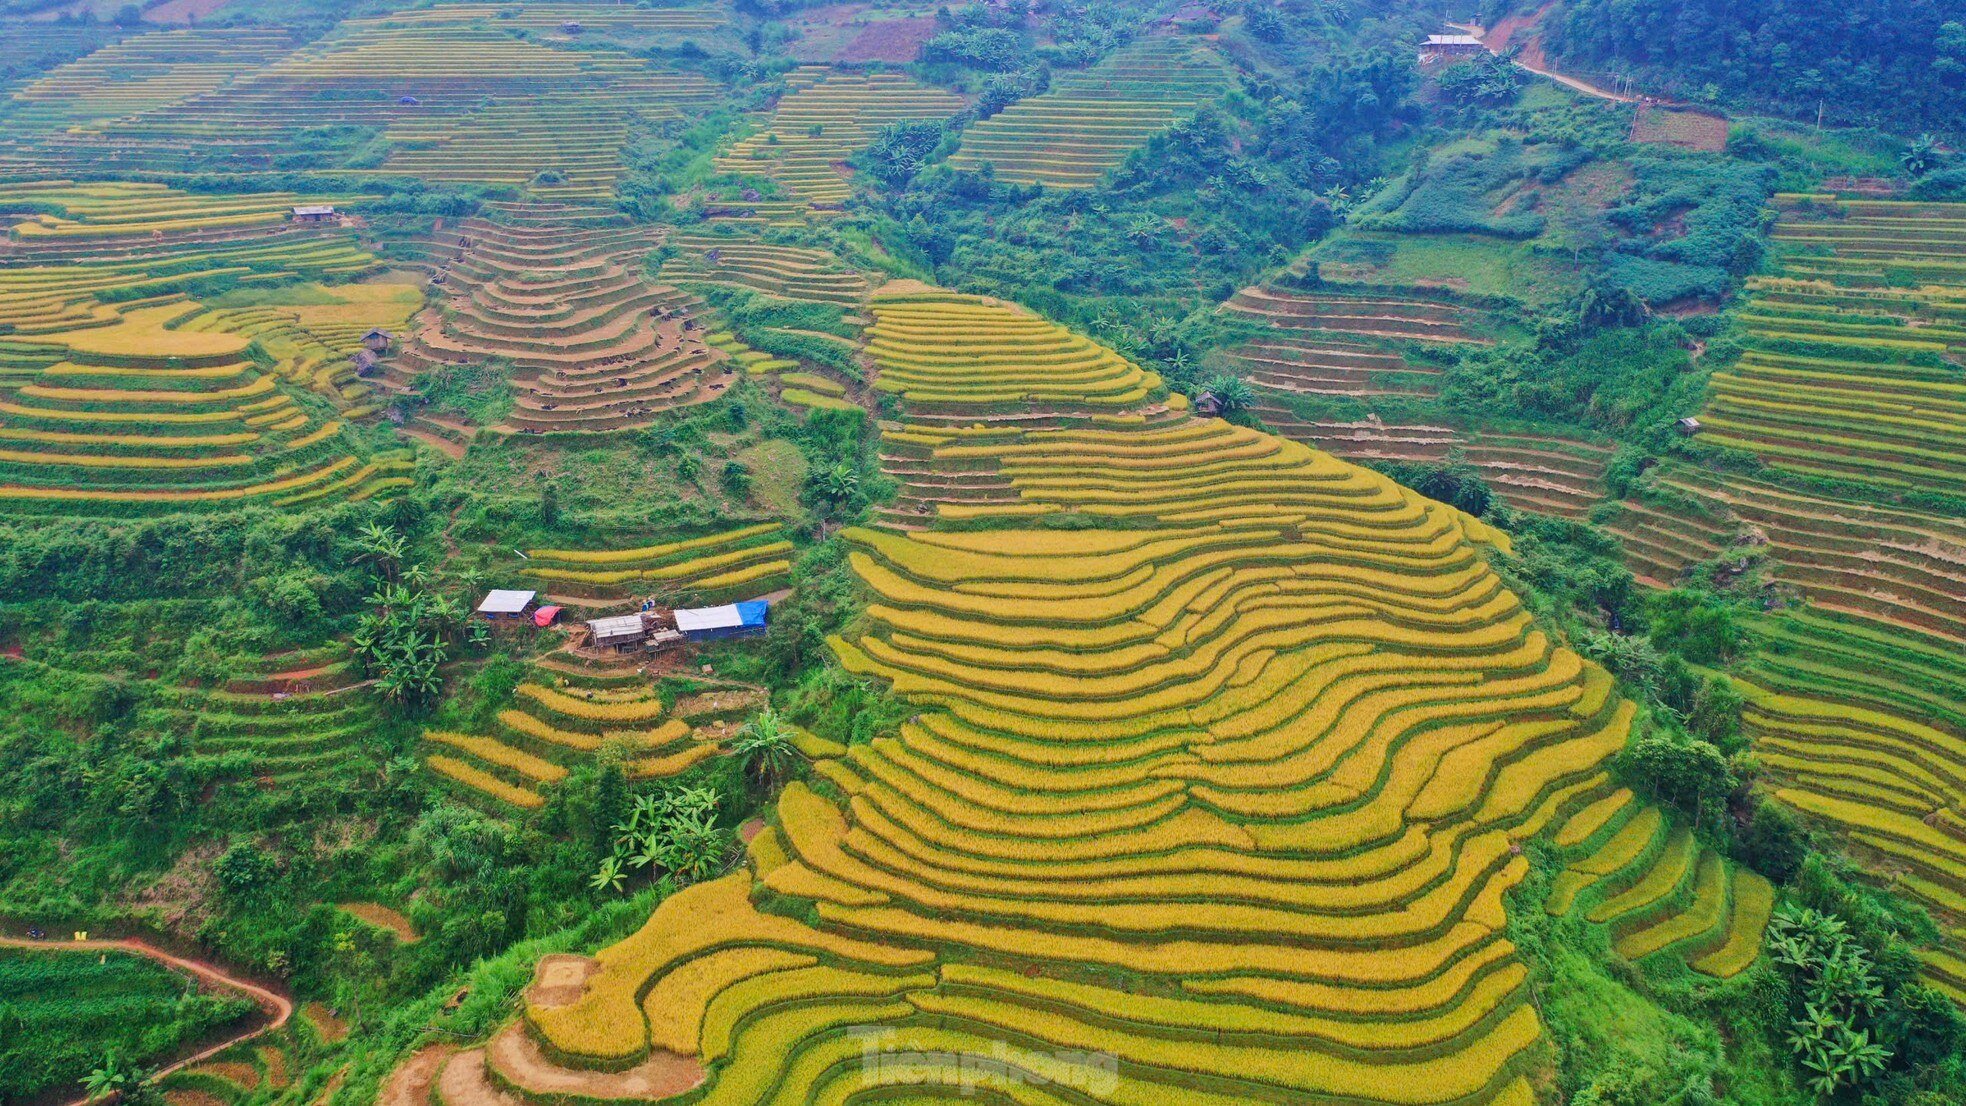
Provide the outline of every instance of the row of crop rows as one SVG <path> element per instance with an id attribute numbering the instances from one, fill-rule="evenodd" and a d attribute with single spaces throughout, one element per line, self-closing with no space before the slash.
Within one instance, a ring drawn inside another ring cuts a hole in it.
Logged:
<path id="1" fill-rule="evenodd" d="M 1224 353 L 1228 364 L 1253 385 L 1272 391 L 1298 395 L 1337 396 L 1367 400 L 1380 397 L 1430 398 L 1439 394 L 1435 378 L 1441 369 L 1411 363 L 1396 350 L 1362 341 L 1280 333 L 1239 344 Z"/>
<path id="2" fill-rule="evenodd" d="M 586 963 L 575 986 L 533 993 L 525 1024 L 453 1069 L 458 1092 L 488 1078 L 532 1101 L 582 1090 L 584 1063 L 651 1080 L 687 1076 L 705 1103 L 839 1101 L 895 1084 L 905 1073 L 880 1061 L 886 1046 L 994 1057 L 1021 1101 L 1531 1103 L 1522 1067 L 1541 1030 L 1505 930 L 1503 897 L 1527 872 L 1517 843 L 1551 830 L 1582 864 L 1639 817 L 1663 836 L 1580 899 L 1634 958 L 1669 954 L 1724 975 L 1743 967 L 1759 945 L 1760 889 L 1613 788 L 1602 766 L 1623 744 L 1632 713 L 1607 675 L 1545 637 L 1474 548 L 1503 538 L 1476 521 L 1302 446 L 1232 427 L 1111 402 L 1111 375 L 1138 369 L 1044 321 L 992 301 L 927 292 L 874 297 L 870 350 L 882 373 L 935 373 L 930 400 L 897 388 L 916 425 L 886 435 L 884 456 L 917 458 L 922 472 L 995 473 L 1017 501 L 942 505 L 964 530 L 848 531 L 853 569 L 873 596 L 866 626 L 833 646 L 848 670 L 883 679 L 922 711 L 895 735 L 848 747 L 808 743 L 820 785 L 788 787 L 740 872 L 669 898 L 639 933 Z M 946 383 L 1089 358 L 1102 372 L 1066 375 L 1035 409 L 1053 424 L 1003 422 L 1000 393 L 983 390 L 961 425 Z M 971 529 L 1067 512 L 1089 524 L 1057 529 Z M 910 1057 L 909 1080 L 939 1079 L 956 1058 Z M 757 909 L 762 895 L 811 904 L 802 911 Z M 1112 1057 L 1111 1068 L 1073 1068 L 1071 1054 Z"/>
<path id="3" fill-rule="evenodd" d="M 807 67 L 789 76 L 793 90 L 783 97 L 761 129 L 737 142 L 714 161 L 718 172 L 765 178 L 777 185 L 782 197 L 755 196 L 735 201 L 718 201 L 719 213 L 752 221 L 796 222 L 816 209 L 837 210 L 851 193 L 850 181 L 834 166 L 870 145 L 883 127 L 902 121 L 946 118 L 963 109 L 964 101 L 957 96 L 922 84 L 901 74 L 833 72 L 824 67 Z"/>
<path id="4" fill-rule="evenodd" d="M 328 778 L 346 765 L 372 765 L 373 755 L 365 751 L 367 737 L 379 723 L 373 699 L 364 694 L 344 643 L 333 642 L 316 649 L 269 656 L 258 660 L 252 669 L 219 690 L 185 693 L 163 713 L 196 734 L 192 749 L 200 755 L 237 760 L 240 775 L 249 775 L 264 786 L 287 787 Z"/>
<path id="5" fill-rule="evenodd" d="M 11 97 L 15 107 L 9 115 L 10 126 L 28 130 L 42 130 L 97 123 L 146 110 L 158 109 L 219 88 L 286 53 L 293 46 L 290 35 L 274 28 L 182 28 L 138 35 L 90 53 L 16 90 Z"/>
<path id="6" fill-rule="evenodd" d="M 1353 460 L 1416 463 L 1463 461 L 1478 470 L 1501 499 L 1520 509 L 1574 518 L 1584 517 L 1603 496 L 1601 483 L 1609 448 L 1584 440 L 1495 435 L 1471 438 L 1450 427 L 1383 423 L 1375 418 L 1354 422 L 1317 421 L 1299 416 L 1290 407 L 1291 396 L 1340 396 L 1368 401 L 1376 397 L 1425 398 L 1437 395 L 1436 369 L 1416 364 L 1406 356 L 1414 345 L 1486 344 L 1492 323 L 1482 312 L 1451 300 L 1308 291 L 1260 285 L 1243 289 L 1221 306 L 1224 314 L 1236 320 L 1262 323 L 1266 333 L 1227 351 L 1227 362 L 1267 396 L 1257 411 L 1269 429 Z"/>
<path id="7" fill-rule="evenodd" d="M 344 21 L 330 36 L 281 56 L 246 52 L 224 75 L 193 71 L 142 99 L 129 92 L 102 106 L 89 96 L 124 64 L 104 51 L 57 71 L 41 82 L 81 110 L 99 111 L 89 127 L 37 134 L 18 143 L 15 160 L 95 173 L 137 163 L 149 170 L 260 172 L 285 168 L 301 132 L 326 127 L 382 128 L 390 147 L 389 159 L 365 172 L 553 190 L 564 196 L 591 198 L 610 194 L 629 129 L 636 121 L 670 119 L 710 103 L 717 87 L 695 73 L 657 67 L 625 52 L 595 48 L 572 50 L 515 36 L 536 13 L 517 6 L 453 5 L 421 10 L 411 19 L 388 16 Z M 715 26 L 721 18 L 702 11 L 677 12 L 672 19 L 640 8 L 654 19 L 617 15 L 659 38 Z M 165 36 L 207 34 L 200 30 L 140 36 L 118 46 L 119 50 L 166 49 Z"/>
<path id="8" fill-rule="evenodd" d="M 1810 494 L 1778 483 L 1671 466 L 1660 484 L 1681 506 L 1640 509 L 1623 527 L 1635 556 L 1669 570 L 1723 555 L 1760 554 L 1776 579 L 1801 591 L 1810 609 L 1769 616 L 1755 625 L 1758 650 L 1735 682 L 1749 700 L 1743 722 L 1778 799 L 1837 832 L 1875 873 L 1928 906 L 1952 934 L 1951 945 L 1925 953 L 1930 981 L 1966 1001 L 1966 964 L 1957 951 L 1966 921 L 1966 705 L 1960 701 L 1959 645 L 1966 640 L 1966 529 L 1957 520 L 1892 506 L 1893 493 L 1966 491 L 1958 449 L 1966 440 L 1966 392 L 1955 363 L 1966 343 L 1966 207 L 1784 196 L 1773 237 L 1781 246 L 1774 275 L 1753 278 L 1740 316 L 1751 341 L 1747 354 L 1715 378 L 1700 440 L 1758 454 L 1774 473 L 1876 488 L 1876 495 Z"/>
<path id="9" fill-rule="evenodd" d="M 792 548 L 778 523 L 760 523 L 701 536 L 618 550 L 529 550 L 522 574 L 552 590 L 555 599 L 590 605 L 612 604 L 654 592 L 662 593 L 672 606 L 686 602 L 721 603 L 773 591 L 789 582 Z"/>
<path id="10" fill-rule="evenodd" d="M 1734 368 L 1715 376 L 1709 408 L 1701 417 L 1712 443 L 1752 451 L 1775 468 L 1807 476 L 1854 481 L 1895 489 L 1966 493 L 1966 469 L 1959 460 L 1966 445 L 1966 385 L 1959 378 L 1955 360 L 1966 348 L 1966 236 L 1953 229 L 1966 215 L 1966 205 L 1897 204 L 1788 197 L 1775 237 L 1797 252 L 1784 254 L 1776 276 L 1751 281 L 1751 300 L 1741 313 L 1753 346 Z"/>
<path id="11" fill-rule="evenodd" d="M 44 194 L 78 218 L 68 238 L 88 238 L 105 246 L 98 260 L 43 264 L 35 253 L 0 271 L 0 319 L 11 331 L 0 353 L 0 495 L 19 508 L 75 509 L 258 500 L 290 505 L 389 492 L 409 484 L 407 460 L 392 454 L 371 455 L 354 442 L 333 406 L 346 406 L 349 372 L 337 360 L 354 347 L 357 322 L 342 316 L 410 310 L 415 294 L 407 289 L 365 289 L 344 301 L 318 285 L 301 298 L 318 302 L 284 317 L 278 309 L 214 310 L 163 288 L 149 289 L 151 267 L 167 262 L 186 273 L 258 278 L 350 276 L 376 265 L 345 236 L 287 234 L 285 226 L 248 221 L 231 226 L 223 237 L 159 242 L 148 228 L 160 221 L 198 218 L 204 210 L 231 213 L 233 201 L 156 189 L 104 197 L 107 205 L 89 210 L 72 187 L 50 184 Z M 29 207 L 44 192 L 11 190 L 5 201 Z M 322 331 L 310 330 L 301 314 L 311 309 Z M 321 396 L 283 386 L 283 378 Z"/>
<path id="12" fill-rule="evenodd" d="M 1145 371 L 1118 354 L 1064 328 L 995 300 L 931 292 L 876 297 L 873 303 L 874 324 L 867 328 L 866 349 L 880 368 L 875 387 L 905 399 L 916 412 L 964 419 L 991 408 L 1018 413 L 1031 407 L 1110 412 L 1142 404 L 1162 384 L 1157 374 Z"/>
<path id="13" fill-rule="evenodd" d="M 951 165 L 972 171 L 988 164 L 998 178 L 1018 183 L 1070 188 L 1090 187 L 1148 140 L 1229 89 L 1229 70 L 1219 57 L 1199 42 L 1178 34 L 1147 37 L 1117 51 L 1091 69 L 1055 76 L 1048 92 L 1020 101 L 966 129 Z"/>
<path id="14" fill-rule="evenodd" d="M 571 770 L 617 754 L 629 778 L 643 780 L 671 777 L 723 751 L 729 720 L 755 707 L 755 695 L 711 696 L 669 704 L 637 674 L 591 674 L 544 670 L 517 687 L 511 705 L 497 713 L 497 728 L 487 735 L 431 730 L 424 732 L 424 762 L 460 796 L 502 816 L 544 805 L 544 789 L 565 779 Z"/>
<path id="15" fill-rule="evenodd" d="M 518 393 L 508 429 L 524 432 L 603 430 L 645 424 L 656 412 L 715 399 L 735 383 L 734 360 L 710 341 L 716 336 L 701 324 L 702 304 L 676 289 L 651 283 L 642 273 L 642 260 L 658 241 L 646 230 L 615 216 L 595 218 L 592 210 L 551 205 L 514 205 L 489 218 L 468 219 L 436 245 L 449 251 L 439 275 L 450 295 L 447 306 L 426 313 L 410 346 L 390 363 L 387 385 L 407 388 L 416 373 L 438 366 L 500 360 L 512 364 Z"/>
<path id="16" fill-rule="evenodd" d="M 1758 627 L 1765 647 L 1737 687 L 1748 697 L 1744 725 L 1781 801 L 1832 828 L 1867 859 L 1866 868 L 1927 906 L 1951 934 L 1947 947 L 1925 951 L 1929 980 L 1966 1003 L 1966 960 L 1959 951 L 1966 934 L 1966 745 L 1966 717 L 1956 693 L 1966 676 L 1956 643 L 1834 615 L 1788 614 Z"/>
<path id="17" fill-rule="evenodd" d="M 1608 447 L 1580 439 L 1495 434 L 1471 437 L 1452 428 L 1419 424 L 1389 424 L 1368 420 L 1356 422 L 1329 422 L 1304 420 L 1280 405 L 1264 404 L 1257 409 L 1266 426 L 1278 433 L 1354 461 L 1387 461 L 1405 463 L 1464 462 L 1476 470 L 1501 500 L 1519 509 L 1572 518 L 1584 518 L 1604 494 L 1601 481 L 1610 456 Z"/>
<path id="18" fill-rule="evenodd" d="M 752 290 L 781 298 L 857 307 L 868 291 L 868 279 L 842 265 L 832 254 L 819 250 L 772 244 L 754 239 L 707 235 L 674 235 L 668 242 L 679 251 L 663 266 L 663 279 L 679 282 L 706 283 Z"/>

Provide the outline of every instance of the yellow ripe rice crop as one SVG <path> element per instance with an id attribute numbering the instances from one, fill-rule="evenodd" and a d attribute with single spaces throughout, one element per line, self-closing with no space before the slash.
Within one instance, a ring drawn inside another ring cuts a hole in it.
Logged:
<path id="1" fill-rule="evenodd" d="M 608 699 L 584 697 L 560 691 L 537 684 L 525 683 L 516 688 L 517 693 L 556 713 L 588 721 L 612 723 L 648 723 L 658 721 L 665 711 L 660 699 L 647 698 Z"/>
<path id="2" fill-rule="evenodd" d="M 1732 901 L 1726 940 L 1720 947 L 1693 962 L 1692 966 L 1701 972 L 1721 978 L 1730 978 L 1740 973 L 1753 963 L 1760 949 L 1765 929 L 1773 908 L 1775 893 L 1773 885 L 1759 874 L 1736 869 L 1732 882 Z"/>
<path id="3" fill-rule="evenodd" d="M 543 806 L 544 799 L 534 792 L 513 786 L 456 758 L 440 755 L 434 755 L 425 759 L 430 768 L 457 781 L 467 787 L 491 796 L 513 806 L 528 809 Z"/>
<path id="4" fill-rule="evenodd" d="M 612 564 L 657 560 L 681 553 L 711 548 L 777 532 L 781 527 L 776 523 L 764 523 L 696 538 L 630 549 L 611 551 L 594 551 L 543 549 L 528 550 L 527 556 L 533 560 L 593 564 Z"/>
<path id="5" fill-rule="evenodd" d="M 461 750 L 488 762 L 511 770 L 538 782 L 555 782 L 565 778 L 568 770 L 557 764 L 525 753 L 492 739 L 441 731 L 428 731 L 425 736 L 430 740 Z"/>
<path id="6" fill-rule="evenodd" d="M 1605 765 L 1625 743 L 1635 712 L 1607 674 L 1542 632 L 1475 546 L 1503 540 L 1473 521 L 1311 449 L 1150 402 L 1160 382 L 1094 341 L 1001 301 L 920 288 L 871 295 L 867 353 L 915 420 L 880 441 L 905 494 L 983 522 L 941 530 L 936 512 L 903 508 L 906 530 L 849 529 L 847 563 L 873 601 L 829 643 L 847 673 L 881 679 L 915 714 L 896 734 L 842 744 L 801 739 L 813 780 L 786 787 L 744 870 L 665 900 L 638 934 L 600 954 L 600 971 L 578 1002 L 527 1016 L 559 1056 L 619 1067 L 659 1043 L 711 1061 L 703 1102 L 843 1102 L 864 1091 L 838 1026 L 894 1022 L 921 1040 L 1014 1041 L 1115 1056 L 1120 1090 L 1093 1098 L 1132 1105 L 1333 1099 L 1361 1103 L 1524 1102 L 1521 1065 L 1542 1031 L 1508 927 L 1507 897 L 1530 872 L 1522 842 L 1549 833 L 1579 852 L 1576 893 L 1653 854 L 1666 832 L 1661 814 L 1612 789 Z M 1682 883 L 1661 875 L 1615 936 L 1648 932 L 1659 950 L 1706 952 L 1706 915 L 1667 914 Z M 722 551 L 657 546 L 540 565 L 623 573 Z M 1014 511 L 1120 522 L 1057 528 L 987 519 Z M 774 557 L 732 562 L 731 573 L 777 571 Z M 752 905 L 791 902 L 808 924 Z M 522 688 L 551 713 L 578 716 Z"/>
<path id="7" fill-rule="evenodd" d="M 644 999 L 643 1006 L 648 1018 L 650 1044 L 683 1055 L 698 1055 L 703 1013 L 715 995 L 740 981 L 757 975 L 814 966 L 817 962 L 813 956 L 766 947 L 739 947 L 716 951 L 689 962 L 660 979 Z"/>

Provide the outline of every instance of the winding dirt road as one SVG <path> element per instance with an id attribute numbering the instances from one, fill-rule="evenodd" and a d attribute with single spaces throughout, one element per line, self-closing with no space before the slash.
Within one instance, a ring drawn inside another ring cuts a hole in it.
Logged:
<path id="1" fill-rule="evenodd" d="M 57 952 L 114 951 L 139 955 L 192 975 L 212 985 L 242 993 L 253 1000 L 272 1018 L 268 1021 L 173 1062 L 155 1073 L 153 1080 L 202 1062 L 240 1043 L 279 1029 L 288 1023 L 296 1008 L 290 998 L 268 988 L 230 973 L 210 962 L 182 957 L 159 948 L 139 938 L 113 938 L 84 940 L 38 939 L 0 935 L 0 947 Z M 91 1100 L 86 1096 L 72 1101 L 68 1106 L 83 1106 Z"/>
<path id="2" fill-rule="evenodd" d="M 1529 73 L 1546 78 L 1580 93 L 1605 100 L 1624 103 L 1638 102 L 1641 97 L 1611 90 L 1582 79 L 1550 69 L 1541 48 L 1536 25 L 1548 10 L 1547 6 L 1501 35 L 1502 25 L 1487 29 L 1475 24 L 1448 23 L 1451 27 L 1482 40 L 1492 53 L 1501 54 L 1511 45 L 1521 44 L 1525 48 L 1512 59 L 1514 65 Z"/>

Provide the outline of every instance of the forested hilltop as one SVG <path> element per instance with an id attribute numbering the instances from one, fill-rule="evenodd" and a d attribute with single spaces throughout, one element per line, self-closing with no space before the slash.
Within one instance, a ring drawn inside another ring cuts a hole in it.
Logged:
<path id="1" fill-rule="evenodd" d="M 1844 125 L 1876 125 L 1914 132 L 1926 130 L 1958 137 L 1966 119 L 1966 11 L 1945 0 L 1859 0 L 1830 4 L 1803 0 L 1565 0 L 1547 22 L 1552 53 L 1576 64 L 1632 76 L 1643 88 L 1712 103 L 1723 97 L 1783 115 L 1814 120 L 1819 110 L 1829 122 Z M 1497 16 L 1504 13 L 1492 2 L 1483 10 Z"/>
<path id="2" fill-rule="evenodd" d="M 1906 0 L 1809 13 L 1800 4 L 1581 0 L 984 0 L 0 0 L 0 1106 L 739 1106 L 957 1101 L 1059 1106 L 1957 1106 L 1966 1091 L 1966 211 L 1954 12 Z"/>

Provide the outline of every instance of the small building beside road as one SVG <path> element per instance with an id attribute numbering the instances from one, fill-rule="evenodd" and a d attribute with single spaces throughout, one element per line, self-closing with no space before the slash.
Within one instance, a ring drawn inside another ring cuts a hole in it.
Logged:
<path id="1" fill-rule="evenodd" d="M 477 608 L 477 614 L 489 621 L 515 621 L 528 617 L 531 609 L 537 598 L 537 592 L 528 590 L 491 590 Z"/>

